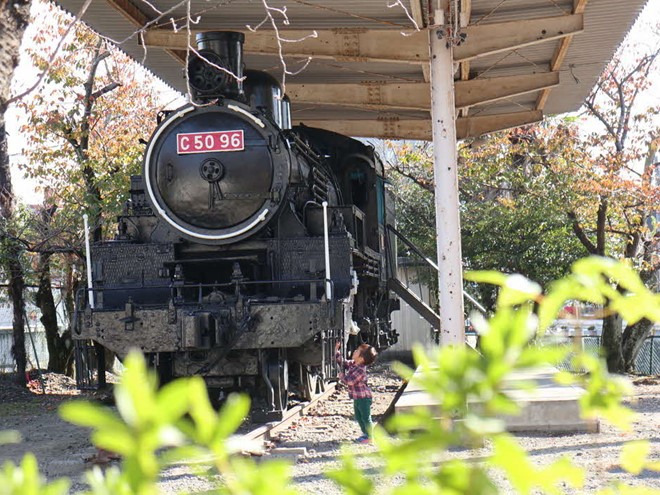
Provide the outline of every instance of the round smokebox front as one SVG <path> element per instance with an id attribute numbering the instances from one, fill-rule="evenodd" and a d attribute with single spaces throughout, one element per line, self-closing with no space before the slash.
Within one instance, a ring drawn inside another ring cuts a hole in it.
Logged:
<path id="1" fill-rule="evenodd" d="M 150 198 L 160 215 L 174 228 L 186 237 L 202 242 L 227 243 L 242 239 L 259 231 L 275 213 L 288 179 L 288 162 L 286 154 L 268 147 L 273 141 L 268 130 L 259 119 L 252 119 L 247 112 L 218 107 L 191 108 L 187 107 L 169 116 L 157 130 L 147 148 L 144 173 Z"/>

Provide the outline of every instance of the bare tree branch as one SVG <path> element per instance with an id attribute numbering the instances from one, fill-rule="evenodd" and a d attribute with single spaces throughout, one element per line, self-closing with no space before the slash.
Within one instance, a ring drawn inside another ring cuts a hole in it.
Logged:
<path id="1" fill-rule="evenodd" d="M 579 222 L 576 213 L 572 211 L 567 212 L 568 217 L 572 224 L 572 228 L 574 232 L 580 241 L 590 254 L 599 254 L 597 248 L 590 240 L 587 236 Z"/>
<path id="2" fill-rule="evenodd" d="M 93 101 L 117 88 L 117 87 L 121 86 L 121 84 L 116 82 L 114 82 L 107 85 L 103 88 L 91 94 L 90 98 Z"/>

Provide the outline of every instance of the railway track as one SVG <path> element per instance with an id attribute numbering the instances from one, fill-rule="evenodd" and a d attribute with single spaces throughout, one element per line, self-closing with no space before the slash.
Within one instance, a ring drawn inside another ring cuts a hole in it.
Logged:
<path id="1" fill-rule="evenodd" d="M 313 407 L 320 402 L 331 396 L 334 392 L 336 388 L 336 383 L 326 384 L 325 390 L 321 393 L 316 395 L 311 401 L 299 404 L 292 408 L 286 411 L 282 420 L 270 422 L 261 425 L 242 435 L 243 439 L 250 443 L 265 442 L 270 441 L 272 437 L 285 430 L 290 427 L 292 423 L 303 416 Z"/>
<path id="2" fill-rule="evenodd" d="M 316 395 L 310 402 L 302 403 L 287 411 L 282 420 L 274 421 L 256 426 L 241 436 L 247 446 L 254 448 L 259 445 L 263 447 L 272 441 L 281 442 L 280 435 L 303 417 L 316 415 L 310 411 L 321 402 L 331 397 L 337 389 L 337 383 L 326 384 L 325 392 Z M 383 424 L 394 412 L 394 405 L 408 383 L 402 380 L 395 385 L 391 384 L 387 386 L 374 387 L 375 400 L 381 400 L 380 406 L 374 405 L 374 421 Z M 345 415 L 348 425 L 353 425 L 352 412 L 353 408 L 352 403 L 347 397 L 345 401 L 340 398 L 338 402 L 333 402 L 335 411 L 329 415 Z M 337 405 L 346 401 L 346 406 L 338 406 L 345 408 L 343 413 L 336 411 Z M 317 423 L 312 429 L 319 428 Z M 258 455 L 263 452 L 253 452 Z M 387 400 L 383 404 L 383 399 Z M 286 445 L 286 439 L 283 444 Z"/>

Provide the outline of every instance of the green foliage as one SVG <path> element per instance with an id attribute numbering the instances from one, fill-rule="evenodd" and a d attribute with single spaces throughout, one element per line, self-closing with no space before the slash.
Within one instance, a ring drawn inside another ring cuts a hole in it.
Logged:
<path id="1" fill-rule="evenodd" d="M 0 431 L 0 445 L 4 444 L 13 443 L 18 443 L 21 441 L 21 437 L 18 432 L 11 430 L 6 431 Z"/>
<path id="2" fill-rule="evenodd" d="M 90 402 L 74 402 L 62 405 L 61 415 L 72 423 L 93 428 L 92 441 L 99 447 L 122 454 L 123 462 L 122 471 L 92 472 L 88 478 L 91 489 L 90 494 L 121 493 L 142 495 L 156 493 L 156 481 L 161 470 L 169 464 L 184 461 L 196 466 L 200 474 L 206 472 L 224 477 L 225 483 L 218 493 L 236 494 L 241 493 L 261 494 L 280 493 L 292 493 L 288 487 L 289 467 L 282 463 L 265 463 L 257 465 L 250 459 L 235 456 L 244 445 L 233 441 L 231 436 L 243 421 L 249 411 L 250 403 L 247 397 L 233 394 L 219 413 L 210 404 L 205 385 L 200 376 L 176 380 L 159 389 L 155 375 L 147 370 L 144 359 L 138 353 L 127 356 L 126 368 L 115 394 L 118 414 Z"/>
<path id="3" fill-rule="evenodd" d="M 566 274 L 571 263 L 587 253 L 573 234 L 565 208 L 573 194 L 577 178 L 563 171 L 564 160 L 571 151 L 571 143 L 539 125 L 528 133 L 516 132 L 495 134 L 486 143 L 462 148 L 459 172 L 459 186 L 461 194 L 461 204 L 463 252 L 468 269 L 493 269 L 509 273 L 520 273 L 537 281 L 543 285 Z M 556 150 L 561 143 L 566 149 Z"/>
<path id="4" fill-rule="evenodd" d="M 14 465 L 10 462 L 6 462 L 0 470 L 0 495 L 64 495 L 68 493 L 70 481 L 64 479 L 56 481 L 52 483 L 45 483 L 42 476 L 39 472 L 36 458 L 31 454 L 26 454 L 19 466 Z"/>
<path id="5" fill-rule="evenodd" d="M 603 258 L 590 258 L 574 263 L 572 273 L 552 284 L 546 292 L 525 277 L 488 271 L 467 274 L 472 283 L 489 283 L 499 287 L 495 315 L 489 319 L 475 317 L 473 321 L 481 336 L 480 354 L 466 347 L 444 347 L 427 352 L 418 347 L 414 351 L 418 372 L 414 375 L 418 385 L 436 400 L 437 406 L 394 416 L 387 425 L 389 433 L 379 426 L 373 434 L 381 467 L 376 484 L 373 476 L 360 468 L 351 449 L 342 451 L 340 467 L 327 475 L 349 495 L 393 494 L 414 494 L 491 495 L 502 489 L 493 476 L 507 480 L 507 492 L 561 494 L 584 487 L 585 472 L 564 456 L 545 466 L 537 466 L 504 427 L 503 415 L 518 413 L 518 406 L 509 395 L 512 386 L 531 391 L 535 384 L 506 380 L 512 373 L 529 371 L 570 358 L 582 374 L 558 373 L 557 382 L 582 384 L 586 391 L 581 400 L 583 415 L 602 417 L 621 427 L 630 426 L 634 413 L 620 405 L 626 383 L 609 375 L 601 360 L 563 347 L 535 345 L 566 300 L 580 300 L 608 304 L 627 319 L 644 318 L 660 321 L 660 295 L 648 292 L 631 267 Z M 290 466 L 281 462 L 256 462 L 238 455 L 241 446 L 232 435 L 249 411 L 249 399 L 233 394 L 218 413 L 212 408 L 201 377 L 182 378 L 159 388 L 155 376 L 136 352 L 126 359 L 126 370 L 116 388 L 117 412 L 85 401 L 62 405 L 61 413 L 66 420 L 91 428 L 95 445 L 122 454 L 122 469 L 94 470 L 88 473 L 89 495 L 156 495 L 158 474 L 171 463 L 184 462 L 197 472 L 220 485 L 210 494 L 294 494 L 299 492 L 291 485 Z M 66 480 L 46 485 L 40 479 L 34 458 L 28 455 L 18 467 L 8 462 L 0 473 L 0 494 L 66 494 Z M 638 441 L 623 445 L 619 465 L 634 476 L 645 470 L 660 471 L 660 462 L 649 460 L 650 444 Z M 477 463 L 452 456 L 454 448 L 489 446 L 489 453 Z M 652 493 L 616 484 L 601 493 Z M 406 380 L 412 377 L 414 370 L 397 363 L 396 369 Z"/>
<path id="6" fill-rule="evenodd" d="M 544 285 L 567 274 L 571 263 L 588 254 L 573 232 L 566 208 L 584 200 L 576 196 L 586 173 L 577 173 L 566 165 L 567 160 L 574 162 L 582 158 L 582 150 L 570 148 L 573 144 L 562 129 L 564 124 L 561 120 L 545 127 L 538 126 L 525 135 L 502 133 L 492 135 L 484 144 L 463 146 L 459 153 L 459 181 L 461 225 L 461 243 L 464 266 L 469 270 L 495 270 L 507 273 L 519 273 Z M 397 227 L 430 258 L 435 259 L 435 215 L 432 155 L 427 144 L 400 146 L 393 151 L 390 164 L 397 201 Z M 489 309 L 494 303 L 497 294 L 492 286 L 478 286 L 481 302 Z M 433 275 L 422 279 L 434 288 Z"/>
<path id="7" fill-rule="evenodd" d="M 437 410 L 420 409 L 411 414 L 395 416 L 388 427 L 398 434 L 393 438 L 380 434 L 375 437 L 383 455 L 387 473 L 405 476 L 406 485 L 432 487 L 429 493 L 459 493 L 482 494 L 495 492 L 488 469 L 500 470 L 517 493 L 564 493 L 563 485 L 580 490 L 585 474 L 565 457 L 548 466 L 538 467 L 531 463 L 513 437 L 504 432 L 502 415 L 516 413 L 517 405 L 509 398 L 508 389 L 515 385 L 504 380 L 515 371 L 524 371 L 563 361 L 571 350 L 567 348 L 530 346 L 567 299 L 598 301 L 609 300 L 628 317 L 659 320 L 660 297 L 648 291 L 631 268 L 604 258 L 590 258 L 574 264 L 572 274 L 555 283 L 546 296 L 539 286 L 518 275 L 508 276 L 495 272 L 468 273 L 469 280 L 494 284 L 500 287 L 496 313 L 490 320 L 474 317 L 473 322 L 481 336 L 480 354 L 466 348 L 442 348 L 428 354 L 420 349 L 415 350 L 415 361 L 422 374 L 416 377 L 417 385 L 432 395 L 438 404 Z M 633 413 L 619 404 L 626 389 L 624 381 L 609 376 L 603 362 L 589 355 L 579 354 L 573 357 L 574 364 L 588 373 L 572 376 L 572 380 L 585 386 L 586 392 L 580 401 L 584 416 L 598 416 L 624 427 L 630 424 Z M 493 453 L 480 465 L 469 464 L 461 460 L 452 460 L 452 470 L 443 471 L 446 456 L 438 454 L 454 446 L 484 445 L 489 442 Z M 632 455 L 630 447 L 621 466 L 637 471 L 645 462 L 640 454 Z M 413 370 L 398 366 L 405 378 L 411 377 Z M 613 279 L 626 289 L 623 293 L 614 290 Z M 533 384 L 515 382 L 522 389 L 531 388 Z M 474 482 L 465 489 L 468 480 Z"/>

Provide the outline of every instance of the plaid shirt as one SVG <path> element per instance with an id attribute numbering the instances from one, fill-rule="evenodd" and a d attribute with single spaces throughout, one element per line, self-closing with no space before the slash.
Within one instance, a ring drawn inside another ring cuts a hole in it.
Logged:
<path id="1" fill-rule="evenodd" d="M 345 360 L 340 351 L 336 351 L 336 362 L 339 364 L 342 371 L 339 375 L 340 380 L 347 385 L 349 398 L 353 399 L 372 398 L 372 395 L 367 383 L 367 373 L 365 365 L 358 365 L 352 360 Z"/>

